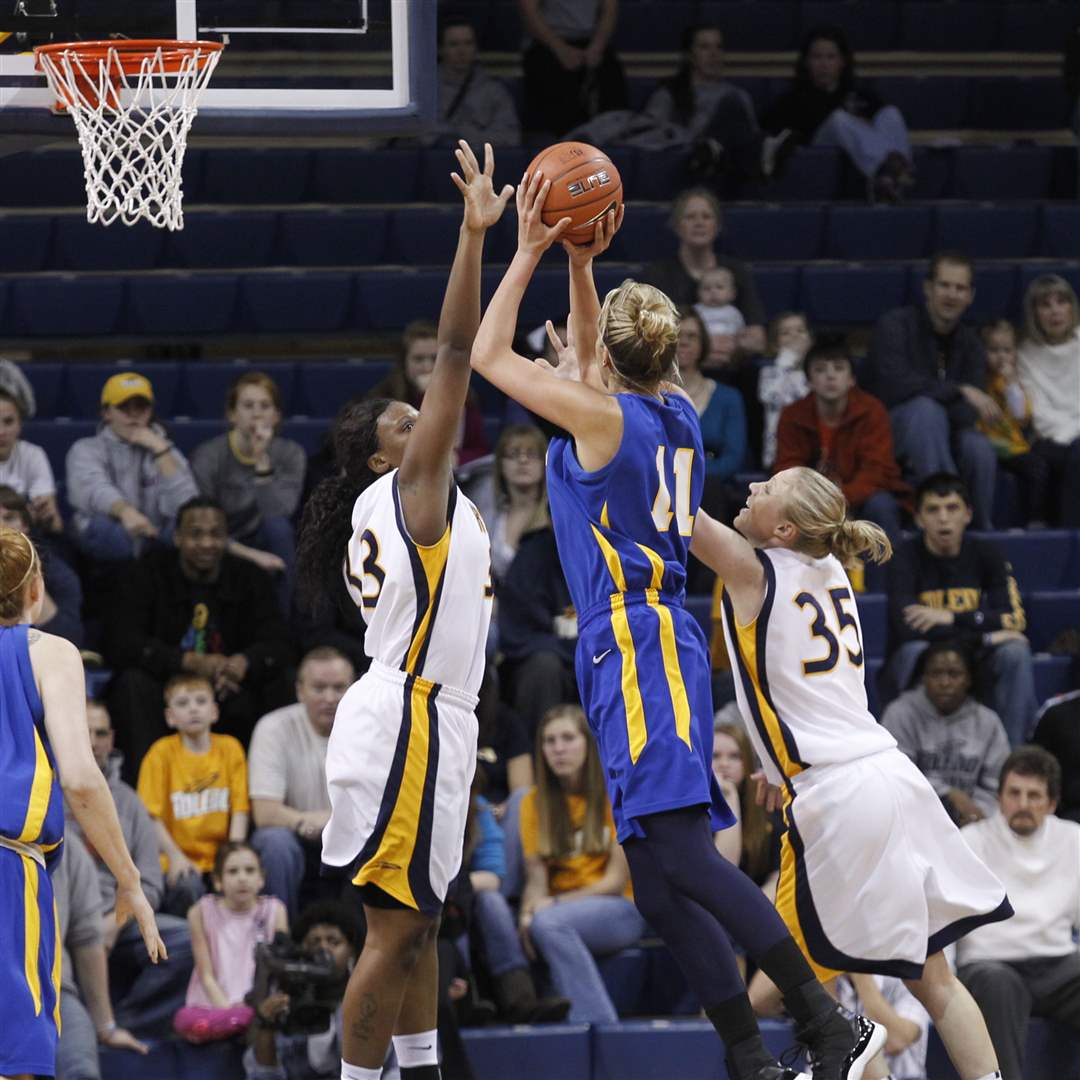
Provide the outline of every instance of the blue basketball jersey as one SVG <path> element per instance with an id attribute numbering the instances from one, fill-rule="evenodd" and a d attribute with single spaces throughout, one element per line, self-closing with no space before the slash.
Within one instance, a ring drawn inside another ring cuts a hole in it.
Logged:
<path id="1" fill-rule="evenodd" d="M 549 502 L 560 559 L 578 616 L 577 679 L 583 707 L 600 750 L 619 841 L 644 833 L 636 818 L 685 806 L 707 805 L 715 830 L 734 823 L 711 771 L 713 717 L 708 652 L 700 626 L 683 608 L 688 550 L 705 478 L 700 426 L 693 405 L 680 395 L 664 395 L 662 400 L 629 393 L 616 396 L 623 415 L 623 436 L 617 453 L 605 467 L 589 473 L 580 466 L 572 440 L 555 439 L 549 449 L 547 468 Z"/>

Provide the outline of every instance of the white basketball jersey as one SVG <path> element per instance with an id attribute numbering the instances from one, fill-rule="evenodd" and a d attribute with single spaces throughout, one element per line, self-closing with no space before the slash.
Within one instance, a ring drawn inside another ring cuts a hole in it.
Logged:
<path id="1" fill-rule="evenodd" d="M 896 741 L 869 713 L 865 688 L 865 657 L 860 622 L 852 588 L 843 567 L 833 555 L 818 559 L 786 549 L 776 548 L 757 551 L 765 572 L 765 595 L 757 619 L 745 626 L 737 626 L 729 595 L 722 596 L 723 624 L 741 715 L 770 782 L 780 784 L 811 766 L 840 763 L 896 747 Z"/>
<path id="2" fill-rule="evenodd" d="M 356 500 L 352 514 L 352 532 L 343 569 L 349 594 L 361 610 L 366 624 L 365 654 L 392 668 L 477 696 L 484 672 L 486 642 L 492 607 L 489 537 L 476 506 L 454 486 L 450 494 L 447 530 L 437 543 L 427 547 L 414 543 L 407 531 L 397 488 L 397 469 L 375 480 Z"/>

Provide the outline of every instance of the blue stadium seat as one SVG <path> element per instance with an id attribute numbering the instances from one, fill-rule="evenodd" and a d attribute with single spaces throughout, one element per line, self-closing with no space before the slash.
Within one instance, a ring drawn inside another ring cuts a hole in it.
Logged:
<path id="1" fill-rule="evenodd" d="M 1062 277 L 1070 283 L 1075 291 L 1080 292 L 1080 262 L 1074 261 L 1061 262 L 1029 263 L 1020 264 L 1019 294 L 1021 303 L 1026 290 L 1037 277 L 1046 274 L 1052 274 Z"/>
<path id="2" fill-rule="evenodd" d="M 953 176 L 953 152 L 948 148 L 915 146 L 913 150 L 913 158 L 915 173 L 915 182 L 910 194 L 913 199 L 928 200 L 951 197 Z"/>
<path id="3" fill-rule="evenodd" d="M 995 258 L 1019 259 L 1037 254 L 1037 240 L 1039 225 L 1038 207 L 1034 205 L 1002 205 L 981 204 L 939 206 L 936 211 L 936 238 L 933 246 L 935 250 L 947 249 L 962 250 L 974 259 Z"/>
<path id="4" fill-rule="evenodd" d="M 965 317 L 970 321 L 976 323 L 1004 316 L 1015 318 L 1019 315 L 1019 299 L 1017 291 L 1016 265 L 999 263 L 985 264 L 976 264 L 976 290 L 974 299 Z M 925 278 L 925 272 L 920 271 L 919 296 L 920 303 L 923 297 L 921 280 Z"/>
<path id="5" fill-rule="evenodd" d="M 375 271 L 360 271 L 357 275 L 357 315 L 360 326 L 382 331 L 398 330 L 413 319 L 437 319 L 446 286 L 446 272 L 442 270 L 403 270 L 391 275 Z"/>
<path id="6" fill-rule="evenodd" d="M 1058 51 L 1080 16 L 1080 6 L 1074 0 L 1058 3 L 1034 3 L 1029 0 L 1002 4 L 1001 13 L 999 48 L 1010 51 L 1019 52 L 1029 51 L 1034 52 Z"/>
<path id="7" fill-rule="evenodd" d="M 827 258 L 851 260 L 888 258 L 893 259 L 911 259 L 924 257 L 930 249 L 929 239 L 932 221 L 932 210 L 925 206 L 854 207 L 837 205 L 828 208 L 825 253 Z"/>
<path id="8" fill-rule="evenodd" d="M 319 212 L 301 211 L 283 213 L 280 218 L 280 242 L 283 258 L 292 265 L 307 266 L 344 266 L 377 265 L 393 260 L 386 255 L 386 240 L 388 229 L 388 216 L 384 211 L 334 208 L 322 208 Z"/>
<path id="9" fill-rule="evenodd" d="M 1080 205 L 1043 205 L 1042 210 L 1042 255 L 1059 258 L 1069 258 L 1075 256 L 1080 249 Z"/>
<path id="10" fill-rule="evenodd" d="M 199 202 L 207 203 L 240 204 L 275 204 L 304 202 L 308 195 L 312 150 L 288 147 L 246 147 L 242 149 L 217 149 L 206 151 Z"/>
<path id="11" fill-rule="evenodd" d="M 799 270 L 795 267 L 759 265 L 753 271 L 755 284 L 768 318 L 773 318 L 782 311 L 799 310 L 802 303 Z"/>
<path id="12" fill-rule="evenodd" d="M 278 215 L 271 211 L 230 210 L 192 212 L 185 216 L 185 228 L 170 235 L 169 265 L 195 269 L 257 267 L 272 263 L 276 244 Z"/>
<path id="13" fill-rule="evenodd" d="M 643 262 L 649 262 L 670 256 L 676 251 L 677 241 L 669 226 L 670 204 L 639 204 L 635 202 L 628 206 L 621 229 L 617 233 L 611 249 L 612 257 L 630 259 Z"/>
<path id="14" fill-rule="evenodd" d="M 759 185 L 761 199 L 784 201 L 825 202 L 834 199 L 839 191 L 844 162 L 842 152 L 832 147 L 798 147 L 792 154 L 781 174 Z"/>
<path id="15" fill-rule="evenodd" d="M 103 336 L 116 332 L 119 326 L 124 305 L 125 281 L 120 276 L 96 277 L 48 277 L 16 279 L 11 286 L 10 306 L 15 335 L 56 337 L 73 335 L 86 336 Z"/>
<path id="16" fill-rule="evenodd" d="M 997 38 L 998 13 L 996 4 L 975 0 L 955 0 L 949 3 L 941 3 L 936 0 L 906 0 L 900 7 L 900 22 L 896 48 L 908 51 L 984 51 L 994 48 Z"/>
<path id="17" fill-rule="evenodd" d="M 881 658 L 886 655 L 888 631 L 888 612 L 887 595 L 880 593 L 856 593 L 856 599 L 863 636 L 864 651 L 867 658 Z"/>
<path id="18" fill-rule="evenodd" d="M 943 130 L 961 128 L 967 125 L 969 106 L 969 80 L 962 76 L 931 76 L 905 75 L 874 79 L 874 87 L 885 103 L 896 106 L 903 115 L 909 129 L 920 130 Z"/>
<path id="19" fill-rule="evenodd" d="M 1049 77 L 972 77 L 970 84 L 970 126 L 983 129 L 1026 130 L 1058 129 L 1070 124 L 1071 108 L 1062 89 L 1060 75 Z"/>
<path id="20" fill-rule="evenodd" d="M 799 6 L 801 33 L 805 33 L 813 27 L 823 24 L 839 25 L 845 32 L 852 48 L 856 53 L 864 51 L 884 51 L 893 47 L 898 27 L 898 5 L 890 0 L 875 0 L 872 6 L 850 2 L 850 0 L 804 0 Z"/>
<path id="21" fill-rule="evenodd" d="M 301 445 L 307 454 L 311 455 L 317 451 L 329 427 L 329 421 L 325 419 L 294 419 L 286 420 L 281 427 L 281 436 L 294 440 Z"/>
<path id="22" fill-rule="evenodd" d="M 387 249 L 387 262 L 410 266 L 441 265 L 449 266 L 456 248 L 462 213 L 460 207 L 404 207 L 396 209 L 389 214 L 389 235 Z M 485 243 L 485 256 L 491 255 Z"/>
<path id="23" fill-rule="evenodd" d="M 168 232 L 142 221 L 133 226 L 115 225 L 109 228 L 88 223 L 84 215 L 58 215 L 55 222 L 53 267 L 63 270 L 86 271 L 150 270 L 161 266 L 165 255 Z"/>
<path id="24" fill-rule="evenodd" d="M 802 276 L 803 303 L 812 324 L 842 324 L 873 321 L 886 311 L 901 304 L 905 296 L 907 272 L 905 267 L 868 264 L 852 264 L 845 266 L 810 265 L 804 268 Z"/>
<path id="25" fill-rule="evenodd" d="M 1036 700 L 1040 702 L 1074 688 L 1073 667 L 1074 662 L 1071 657 L 1059 656 L 1036 655 L 1033 664 Z"/>
<path id="26" fill-rule="evenodd" d="M 1005 149 L 969 146 L 957 148 L 953 153 L 953 197 L 963 199 L 995 199 L 1002 200 L 1043 199 L 1049 195 L 1052 160 L 1051 147 L 1042 146 L 1028 146 Z"/>
<path id="27" fill-rule="evenodd" d="M 619 53 L 632 52 L 679 52 L 682 47 L 682 35 L 685 28 L 694 18 L 694 4 L 683 0 L 666 0 L 662 10 L 650 5 L 624 5 L 620 8 L 617 26 L 611 43 Z"/>
<path id="28" fill-rule="evenodd" d="M 590 1027 L 584 1024 L 545 1024 L 534 1026 L 492 1027 L 464 1029 L 462 1035 L 473 1070 L 478 1079 L 512 1077 L 516 1080 L 548 1080 L 556 1075 L 561 1080 L 592 1080 Z"/>
<path id="29" fill-rule="evenodd" d="M 224 422 L 228 391 L 239 376 L 253 372 L 262 372 L 270 376 L 277 385 L 282 403 L 282 413 L 286 418 L 294 412 L 296 373 L 296 364 L 292 362 L 271 361 L 249 362 L 225 362 L 197 361 L 184 364 L 182 384 L 177 401 L 177 414 L 196 419 Z"/>
<path id="30" fill-rule="evenodd" d="M 408 202 L 416 198 L 419 175 L 419 151 L 412 149 L 365 150 L 367 149 L 320 149 L 314 153 L 314 200 L 333 203 Z"/>
<path id="31" fill-rule="evenodd" d="M 1024 1076 L 1027 1080 L 1060 1080 L 1080 1076 L 1080 1035 L 1061 1024 L 1033 1016 L 1028 1023 L 1025 1051 Z M 957 1080 L 957 1075 L 949 1060 L 936 1029 L 931 1027 L 926 1061 L 927 1073 L 936 1080 Z M 1050 5 L 1039 4 L 1040 9 Z"/>
<path id="32" fill-rule="evenodd" d="M 236 275 L 177 273 L 132 278 L 129 282 L 129 330 L 134 333 L 155 334 L 224 334 L 233 330 L 237 303 L 238 281 Z"/>
<path id="33" fill-rule="evenodd" d="M 699 4 L 695 21 L 719 25 L 724 31 L 726 48 L 733 51 L 785 50 L 796 46 L 798 34 L 796 5 L 782 0 L 766 0 L 760 3 L 753 0 L 707 0 Z M 660 12 L 654 6 L 653 11 Z"/>
<path id="34" fill-rule="evenodd" d="M 0 280 L 0 328 L 6 329 L 5 317 L 8 309 L 9 287 L 6 281 Z"/>
<path id="35" fill-rule="evenodd" d="M 65 458 L 70 446 L 78 439 L 93 436 L 97 430 L 97 421 L 35 420 L 24 422 L 22 436 L 26 441 L 44 448 L 55 477 L 59 483 L 63 485 L 65 474 Z"/>
<path id="36" fill-rule="evenodd" d="M 643 151 L 638 155 L 637 188 L 631 193 L 633 199 L 670 201 L 674 194 L 687 185 L 684 174 L 685 166 L 685 153 L 662 151 Z"/>
<path id="37" fill-rule="evenodd" d="M 228 429 L 224 420 L 199 420 L 179 418 L 168 423 L 168 433 L 173 442 L 189 460 L 196 448 L 203 443 L 224 433 Z"/>
<path id="38" fill-rule="evenodd" d="M 1033 651 L 1045 651 L 1061 631 L 1069 628 L 1080 629 L 1080 590 L 1074 588 L 1066 591 L 1034 591 L 1024 595 L 1024 605 L 1027 618 L 1027 632 Z"/>
<path id="39" fill-rule="evenodd" d="M 820 257 L 823 241 L 824 215 L 820 207 L 768 206 L 764 207 L 737 207 L 726 210 L 723 216 L 724 248 L 750 260 L 786 260 L 809 261 Z"/>
<path id="40" fill-rule="evenodd" d="M 1033 532 L 1009 532 L 986 535 L 1009 559 L 1021 590 L 1025 594 L 1033 590 L 1052 590 L 1070 587 L 1080 589 L 1080 580 L 1069 580 L 1076 533 L 1068 530 L 1040 530 Z"/>
<path id="41" fill-rule="evenodd" d="M 241 308 L 243 320 L 259 333 L 330 333 L 345 328 L 350 314 L 354 290 L 354 276 L 344 271 L 290 271 L 249 274 L 241 278 Z"/>
<path id="42" fill-rule="evenodd" d="M 37 149 L 7 160 L 7 167 L 0 169 L 0 207 L 82 207 L 86 206 L 85 177 L 80 153 L 76 150 L 61 150 Z"/>
<path id="43" fill-rule="evenodd" d="M 312 417 L 332 418 L 349 398 L 366 393 L 389 373 L 390 363 L 357 360 L 330 362 L 308 360 L 297 364 L 298 384 L 297 395 L 304 403 L 306 414 Z M 474 375 L 472 382 L 475 390 L 477 379 Z"/>
<path id="44" fill-rule="evenodd" d="M 66 385 L 66 399 L 63 406 L 64 415 L 74 418 L 98 418 L 100 411 L 100 394 L 108 378 L 121 372 L 136 371 L 148 378 L 153 386 L 155 411 L 158 416 L 167 418 L 173 415 L 178 396 L 180 377 L 180 364 L 174 363 L 127 361 L 108 363 L 68 364 Z"/>
<path id="45" fill-rule="evenodd" d="M 42 271 L 50 267 L 50 260 L 54 218 L 42 215 L 26 216 L 15 214 L 2 214 L 0 218 L 0 273 L 18 272 L 23 273 Z"/>
<path id="46" fill-rule="evenodd" d="M 61 414 L 67 365 L 59 363 L 31 362 L 20 365 L 20 369 L 27 378 L 34 391 L 37 419 L 50 419 Z"/>
<path id="47" fill-rule="evenodd" d="M 649 966 L 646 952 L 639 946 L 633 946 L 597 959 L 598 970 L 618 1015 L 627 1016 L 642 1013 Z"/>

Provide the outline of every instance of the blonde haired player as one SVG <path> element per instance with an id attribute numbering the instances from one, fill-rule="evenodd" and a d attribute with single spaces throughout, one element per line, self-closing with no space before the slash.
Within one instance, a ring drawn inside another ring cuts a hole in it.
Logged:
<path id="1" fill-rule="evenodd" d="M 751 484 L 749 497 L 730 530 L 700 511 L 690 549 L 723 579 L 723 625 L 741 714 L 769 781 L 780 790 L 786 823 L 776 906 L 822 979 L 847 971 L 901 976 L 931 1016 L 962 1080 L 991 1080 L 998 1077 L 996 1057 L 982 1017 L 972 998 L 951 972 L 941 950 L 977 926 L 1012 916 L 1003 886 L 967 846 L 927 781 L 868 711 L 864 682 L 865 660 L 857 609 L 844 566 L 860 554 L 880 563 L 891 556 L 891 547 L 880 527 L 849 518 L 841 490 L 816 471 L 801 467 L 781 471 L 766 482 Z"/>
<path id="2" fill-rule="evenodd" d="M 377 1080 L 392 1036 L 403 1080 L 437 1080 L 437 926 L 449 883 L 458 873 L 476 758 L 477 724 L 474 712 L 485 663 L 485 646 L 491 611 L 490 544 L 479 513 L 454 484 L 451 459 L 470 378 L 469 355 L 480 319 L 480 271 L 484 232 L 498 220 L 514 188 L 493 193 L 493 153 L 487 145 L 482 171 L 466 142 L 455 152 L 464 177 L 452 176 L 465 201 L 464 217 L 440 317 L 436 364 L 419 412 L 404 402 L 375 399 L 348 406 L 335 424 L 334 445 L 339 474 L 322 482 L 308 501 L 297 555 L 302 593 L 333 598 L 364 617 L 370 669 L 343 697 L 337 710 L 325 760 L 332 815 L 323 832 L 323 864 L 343 868 L 361 889 L 367 923 L 366 943 L 350 978 L 344 1001 L 342 1080 Z"/>

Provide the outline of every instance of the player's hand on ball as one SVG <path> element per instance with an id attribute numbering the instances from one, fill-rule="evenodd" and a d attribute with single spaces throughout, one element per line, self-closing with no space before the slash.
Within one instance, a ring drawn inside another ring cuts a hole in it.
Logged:
<path id="1" fill-rule="evenodd" d="M 489 143 L 484 143 L 484 165 L 481 169 L 473 152 L 466 140 L 459 140 L 459 149 L 455 150 L 455 156 L 460 164 L 464 179 L 455 172 L 450 177 L 465 199 L 464 225 L 470 231 L 482 231 L 497 223 L 514 191 L 512 185 L 505 185 L 499 194 L 495 194 L 492 180 L 494 165 L 493 151 Z"/>
<path id="2" fill-rule="evenodd" d="M 542 220 L 544 202 L 550 189 L 550 182 L 544 179 L 541 172 L 537 171 L 531 177 L 526 173 L 518 187 L 516 199 L 518 215 L 518 250 L 539 256 L 561 237 L 571 223 L 571 218 L 563 217 L 552 227 L 546 226 Z"/>
<path id="3" fill-rule="evenodd" d="M 586 266 L 591 260 L 604 252 L 610 245 L 615 234 L 621 226 L 625 212 L 625 204 L 620 203 L 617 210 L 610 210 L 596 221 L 593 242 L 586 244 L 574 243 L 565 239 L 560 241 L 573 266 Z"/>

